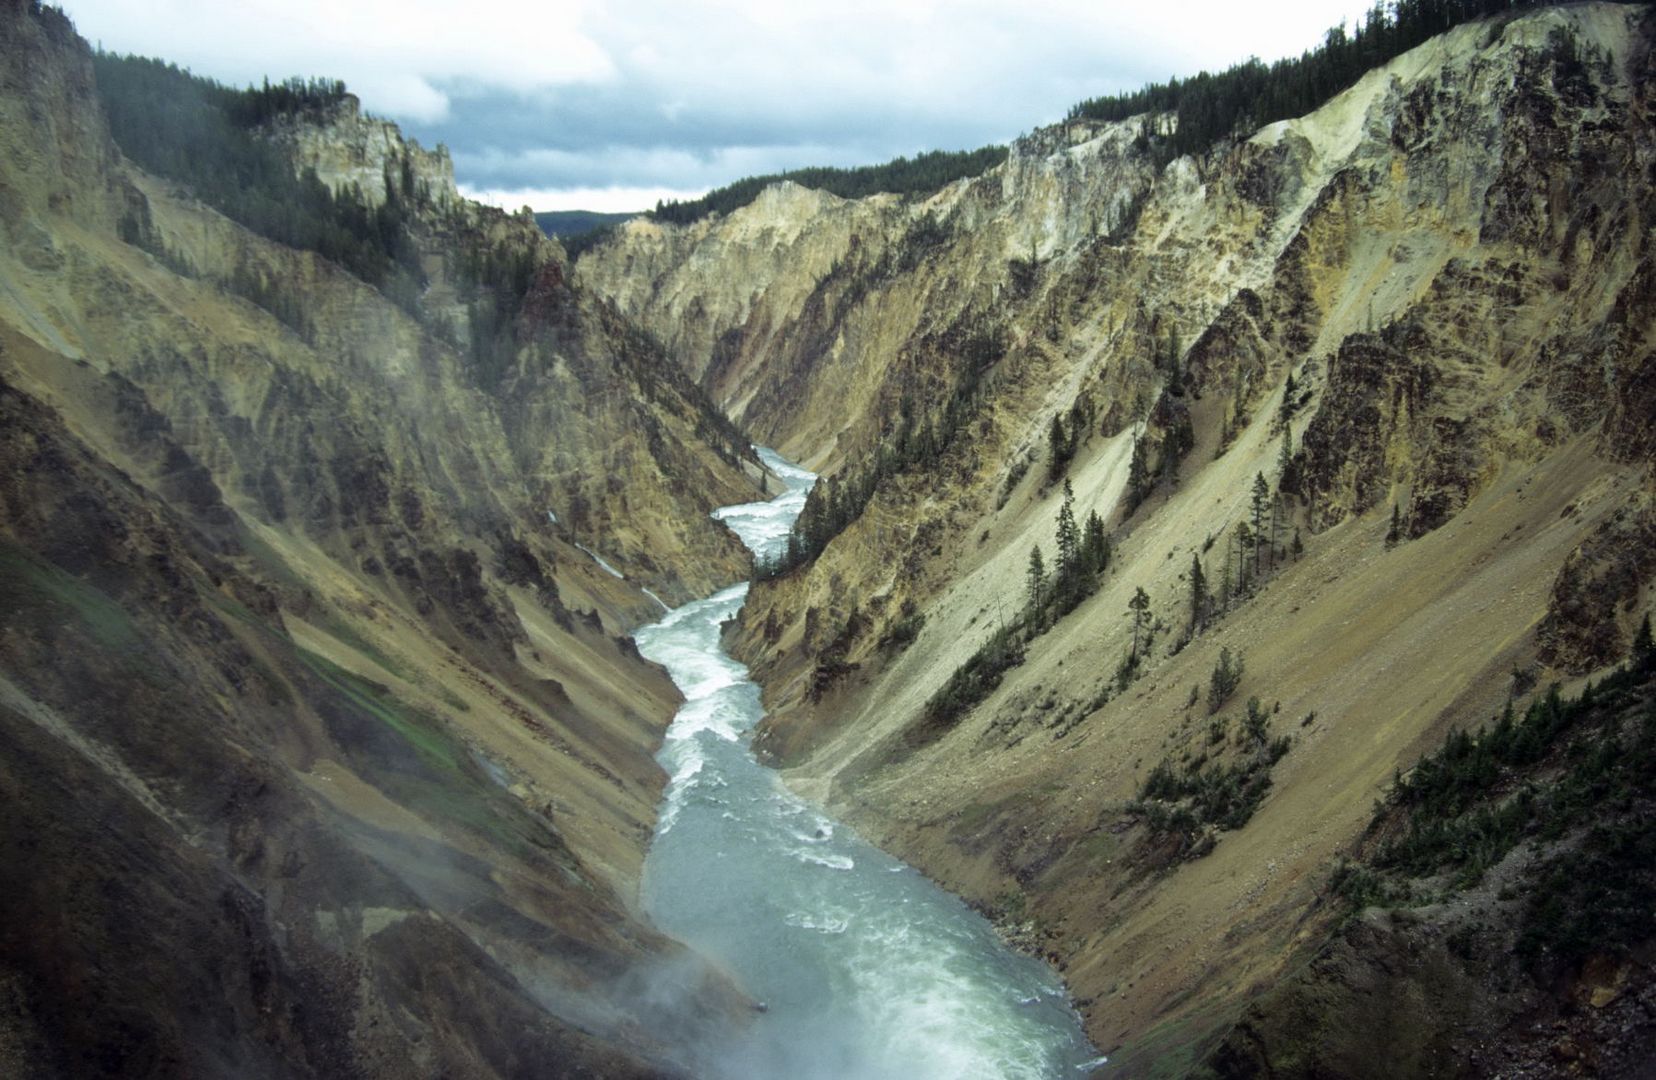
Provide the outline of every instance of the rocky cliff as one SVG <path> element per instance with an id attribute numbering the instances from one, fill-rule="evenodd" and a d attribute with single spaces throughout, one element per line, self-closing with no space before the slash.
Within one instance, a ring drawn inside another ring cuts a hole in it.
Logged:
<path id="1" fill-rule="evenodd" d="M 405 140 L 396 124 L 363 113 L 356 95 L 346 94 L 321 116 L 283 117 L 272 124 L 267 136 L 283 145 L 298 169 L 311 169 L 331 191 L 354 186 L 361 190 L 370 206 L 382 205 L 401 183 L 404 163 L 438 208 L 457 207 L 462 201 L 455 184 L 452 161 L 443 144 L 430 151 L 416 142 Z"/>
<path id="2" fill-rule="evenodd" d="M 21 1076 L 501 1076 L 674 1074 L 693 1065 L 687 1047 L 741 1010 L 724 981 L 649 928 L 635 908 L 638 875 L 663 779 L 651 756 L 678 694 L 624 635 L 660 608 L 639 586 L 682 599 L 746 575 L 741 547 L 706 519 L 709 508 L 757 493 L 757 470 L 722 418 L 648 337 L 567 277 L 562 252 L 527 220 L 455 199 L 446 163 L 351 109 L 265 132 L 298 172 L 375 189 L 370 204 L 397 197 L 421 291 L 392 297 L 313 252 L 272 243 L 126 161 L 105 127 L 88 48 L 56 9 L 9 0 L 0 8 L 0 753 L 0 1072 Z M 612 577 L 580 545 L 600 552 L 629 577 Z"/>
<path id="3" fill-rule="evenodd" d="M 1095 1038 L 1127 1075 L 1184 1072 L 1207 1055 L 1248 1001 L 1322 947 L 1333 913 L 1324 886 L 1391 779 L 1452 730 L 1483 724 L 1511 693 L 1589 672 L 1620 657 L 1650 600 L 1656 301 L 1652 286 L 1656 159 L 1649 8 L 1585 3 L 1464 25 L 1376 69 L 1317 111 L 1158 168 L 1150 133 L 1167 118 L 1063 125 L 1020 140 L 1006 165 L 919 201 L 852 201 L 781 185 L 744 209 L 682 227 L 637 220 L 581 259 L 576 275 L 668 343 L 694 377 L 756 436 L 842 477 L 879 476 L 871 496 L 813 562 L 754 590 L 737 641 L 767 686 L 768 746 L 796 784 L 988 911 L 1064 970 Z M 1098 512 L 1112 536 L 1110 567 L 1070 609 L 1028 612 L 1030 548 L 1055 556 L 1066 480 L 1077 520 Z M 1213 692 L 1221 651 L 1244 660 L 1239 684 Z"/>

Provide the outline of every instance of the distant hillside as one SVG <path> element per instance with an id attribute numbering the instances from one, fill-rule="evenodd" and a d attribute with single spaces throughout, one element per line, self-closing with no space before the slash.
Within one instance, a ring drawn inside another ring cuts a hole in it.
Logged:
<path id="1" fill-rule="evenodd" d="M 752 202 L 764 188 L 786 179 L 804 187 L 827 191 L 843 198 L 861 198 L 883 192 L 903 195 L 934 192 L 959 179 L 977 177 L 1006 159 L 1007 147 L 992 145 L 969 151 L 930 151 L 911 158 L 901 157 L 882 164 L 850 168 L 814 167 L 741 179 L 694 200 L 659 202 L 650 215 L 656 219 L 685 225 L 714 213 L 727 214 Z"/>
<path id="2" fill-rule="evenodd" d="M 620 223 L 639 214 L 632 212 L 608 213 L 584 210 L 538 212 L 534 215 L 536 223 L 548 236 L 563 239 L 581 236 L 602 228 Z"/>
<path id="3" fill-rule="evenodd" d="M 536 223 L 546 235 L 559 240 L 572 260 L 610 234 L 618 224 L 640 215 L 632 212 L 610 213 L 582 210 L 542 212 L 535 214 Z"/>

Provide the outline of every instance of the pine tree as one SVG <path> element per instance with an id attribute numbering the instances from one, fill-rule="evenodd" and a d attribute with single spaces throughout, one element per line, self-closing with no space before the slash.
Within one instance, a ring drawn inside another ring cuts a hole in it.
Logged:
<path id="1" fill-rule="evenodd" d="M 1285 428 L 1290 424 L 1297 406 L 1296 397 L 1297 389 L 1295 379 L 1290 371 L 1286 379 L 1281 403 L 1279 409 L 1279 420 Z"/>
<path id="2" fill-rule="evenodd" d="M 1204 622 L 1208 599 L 1206 578 L 1199 556 L 1193 552 L 1191 567 L 1189 574 L 1190 588 L 1191 631 L 1192 635 L 1200 631 Z"/>
<path id="3" fill-rule="evenodd" d="M 1224 612 L 1229 610 L 1234 591 L 1234 583 L 1231 562 L 1227 551 L 1223 560 L 1222 575 L 1218 600 L 1219 611 Z"/>
<path id="4" fill-rule="evenodd" d="M 1184 385 L 1181 352 L 1177 329 L 1170 325 L 1168 332 L 1166 359 L 1166 365 L 1168 372 L 1166 387 L 1168 394 L 1174 397 L 1182 397 L 1184 393 Z"/>
<path id="5" fill-rule="evenodd" d="M 1278 471 L 1277 490 L 1283 496 L 1298 496 L 1300 492 L 1298 469 L 1293 453 L 1291 425 L 1284 427 L 1282 441 L 1278 458 Z"/>
<path id="6" fill-rule="evenodd" d="M 1050 451 L 1049 462 L 1049 481 L 1055 481 L 1062 476 L 1075 448 L 1077 432 L 1066 434 L 1062 416 L 1054 413 L 1049 434 Z"/>
<path id="7" fill-rule="evenodd" d="M 1254 545 L 1254 535 L 1247 522 L 1239 522 L 1234 537 L 1238 567 L 1233 595 L 1240 596 L 1249 592 L 1251 576 L 1249 572 L 1249 555 Z"/>
<path id="8" fill-rule="evenodd" d="M 1304 554 L 1304 547 L 1299 529 L 1296 525 L 1293 536 L 1291 546 L 1291 554 L 1296 561 Z"/>
<path id="9" fill-rule="evenodd" d="M 1138 587 L 1129 603 L 1129 612 L 1133 621 L 1133 641 L 1130 655 L 1132 663 L 1137 664 L 1141 634 L 1148 627 L 1150 620 L 1150 600 L 1142 587 Z"/>
<path id="10" fill-rule="evenodd" d="M 1149 496 L 1150 476 L 1144 439 L 1135 435 L 1127 480 L 1128 512 L 1130 515 Z"/>
<path id="11" fill-rule="evenodd" d="M 1028 608 L 1033 613 L 1038 613 L 1041 607 L 1045 586 L 1046 569 L 1039 544 L 1032 546 L 1027 570 L 1028 592 Z"/>
<path id="12" fill-rule="evenodd" d="M 1241 426 L 1246 394 L 1246 375 L 1239 367 L 1236 372 L 1233 387 L 1233 396 L 1231 406 L 1231 414 L 1230 431 L 1233 435 L 1237 428 Z"/>
<path id="13" fill-rule="evenodd" d="M 1065 478 L 1061 505 L 1058 513 L 1056 533 L 1057 559 L 1056 572 L 1062 589 L 1068 589 L 1078 574 L 1080 538 L 1073 510 L 1074 498 L 1072 487 L 1069 480 Z"/>
<path id="14" fill-rule="evenodd" d="M 1390 524 L 1385 539 L 1385 543 L 1388 548 L 1398 543 L 1401 537 L 1401 527 L 1399 506 L 1395 501 L 1391 513 Z"/>
<path id="15" fill-rule="evenodd" d="M 1646 612 L 1633 639 L 1631 655 L 1635 665 L 1640 668 L 1647 668 L 1656 663 L 1656 640 L 1653 640 L 1650 614 Z"/>
<path id="16" fill-rule="evenodd" d="M 1107 569 L 1110 557 L 1110 545 L 1102 520 L 1095 510 L 1090 512 L 1084 528 L 1082 547 L 1082 560 L 1089 574 L 1097 576 Z"/>
<path id="17" fill-rule="evenodd" d="M 1241 654 L 1232 654 L 1228 647 L 1222 647 L 1218 662 L 1210 677 L 1208 692 L 1208 710 L 1210 714 L 1217 713 L 1239 684 L 1244 672 L 1245 665 Z"/>
<path id="18" fill-rule="evenodd" d="M 1265 516 L 1270 504 L 1270 489 L 1261 472 L 1256 472 L 1251 498 L 1251 522 L 1254 544 L 1254 573 L 1259 574 L 1260 547 L 1268 541 L 1264 531 L 1265 523 Z"/>
<path id="19" fill-rule="evenodd" d="M 1269 568 L 1273 570 L 1280 551 L 1279 541 L 1282 524 L 1282 500 L 1279 493 L 1272 497 L 1271 502 L 1269 524 L 1269 534 L 1266 546 Z"/>

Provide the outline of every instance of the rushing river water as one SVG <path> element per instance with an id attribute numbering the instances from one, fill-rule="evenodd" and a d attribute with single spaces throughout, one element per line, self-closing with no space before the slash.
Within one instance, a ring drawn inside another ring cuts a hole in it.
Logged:
<path id="1" fill-rule="evenodd" d="M 874 848 L 790 792 L 749 753 L 749 734 L 762 716 L 759 688 L 720 647 L 720 625 L 737 614 L 749 588 L 744 583 L 677 609 L 635 635 L 642 654 L 666 666 L 687 700 L 668 729 L 660 758 L 671 779 L 644 874 L 644 903 L 656 925 L 718 961 L 766 1008 L 734 1045 L 711 1052 L 704 1066 L 710 1077 L 816 1080 L 899 1080 L 1079 1077 L 1102 1062 L 1085 1038 L 1061 983 L 1047 967 L 1004 947 L 985 920 L 904 864 Z M 758 555 L 776 555 L 815 478 L 763 449 L 761 455 L 788 488 L 773 501 L 725 508 L 716 512 Z"/>

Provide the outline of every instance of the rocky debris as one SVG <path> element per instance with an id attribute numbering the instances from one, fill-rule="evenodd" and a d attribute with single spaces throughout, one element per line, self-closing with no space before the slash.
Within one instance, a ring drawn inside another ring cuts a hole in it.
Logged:
<path id="1" fill-rule="evenodd" d="M 1537 629 L 1540 657 L 1548 666 L 1581 675 L 1602 667 L 1626 655 L 1637 618 L 1636 610 L 1647 584 L 1656 573 L 1656 509 L 1648 495 L 1633 500 L 1593 532 L 1567 559 L 1554 581 L 1546 615 Z"/>

